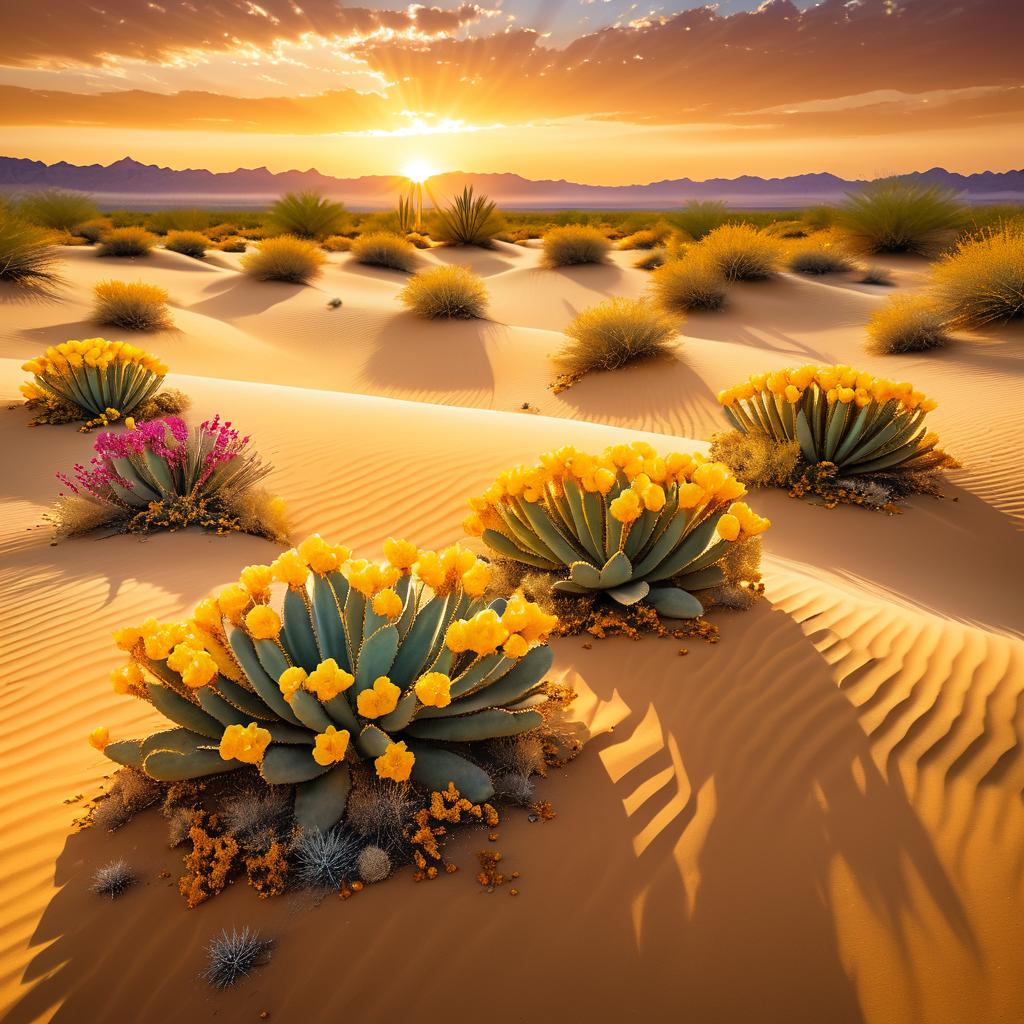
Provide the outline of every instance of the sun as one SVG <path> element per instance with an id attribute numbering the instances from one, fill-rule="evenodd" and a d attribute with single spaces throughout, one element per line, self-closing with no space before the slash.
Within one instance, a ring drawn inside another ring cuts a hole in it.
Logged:
<path id="1" fill-rule="evenodd" d="M 436 172 L 427 162 L 423 157 L 414 157 L 407 161 L 402 170 L 403 175 L 414 183 L 421 184 Z"/>

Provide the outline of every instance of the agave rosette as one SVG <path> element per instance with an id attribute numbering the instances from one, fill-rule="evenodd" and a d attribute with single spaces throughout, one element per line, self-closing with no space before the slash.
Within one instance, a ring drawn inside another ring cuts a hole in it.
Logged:
<path id="1" fill-rule="evenodd" d="M 808 365 L 798 368 L 753 375 L 747 381 L 721 392 L 718 397 L 731 424 L 744 434 L 761 433 L 778 442 L 798 441 L 804 458 L 811 464 L 831 462 L 843 473 L 854 474 L 909 468 L 924 468 L 943 457 L 934 450 L 939 439 L 924 426 L 925 415 L 937 405 L 908 384 L 879 378 L 844 365 L 825 366 Z"/>
<path id="2" fill-rule="evenodd" d="M 568 578 L 554 582 L 555 591 L 580 594 L 603 592 L 620 604 L 629 605 L 645 600 L 667 618 L 692 618 L 704 612 L 694 593 L 726 582 L 721 563 L 730 545 L 761 533 L 771 524 L 739 500 L 747 490 L 723 463 L 711 462 L 699 454 L 672 453 L 661 458 L 650 444 L 638 442 L 610 447 L 598 456 L 567 447 L 542 455 L 538 464 L 505 470 L 482 496 L 472 499 L 464 528 L 484 541 L 496 555 L 552 572 L 568 569 Z"/>
<path id="3" fill-rule="evenodd" d="M 479 802 L 494 794 L 490 776 L 469 757 L 468 743 L 527 732 L 540 725 L 541 684 L 553 658 L 545 638 L 558 621 L 519 595 L 485 604 L 482 596 L 490 581 L 490 564 L 457 545 L 437 552 L 389 539 L 383 564 L 352 558 L 347 548 L 329 544 L 315 534 L 268 565 L 247 566 L 237 582 L 201 602 L 188 622 L 164 624 L 152 620 L 114 635 L 131 660 L 112 674 L 114 688 L 150 701 L 175 726 L 144 738 L 111 742 L 102 728 L 90 740 L 110 758 L 166 782 L 203 777 L 257 764 L 266 783 L 295 786 L 295 816 L 303 826 L 327 829 L 343 816 L 350 785 L 350 765 L 360 760 L 372 762 L 379 776 L 444 791 L 451 782 L 470 801 Z"/>

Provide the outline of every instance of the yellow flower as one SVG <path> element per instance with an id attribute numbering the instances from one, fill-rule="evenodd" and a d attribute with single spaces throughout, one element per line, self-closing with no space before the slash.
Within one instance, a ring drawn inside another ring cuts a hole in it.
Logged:
<path id="1" fill-rule="evenodd" d="M 399 782 L 408 781 L 415 761 L 415 755 L 407 749 L 407 744 L 403 741 L 396 743 L 390 743 L 383 754 L 374 760 L 375 766 L 378 777 Z"/>
<path id="2" fill-rule="evenodd" d="M 301 543 L 297 549 L 299 555 L 314 572 L 322 575 L 336 570 L 341 561 L 349 557 L 349 551 L 344 548 L 337 548 L 328 544 L 317 534 L 313 534 Z M 344 558 L 339 557 L 344 551 Z"/>
<path id="3" fill-rule="evenodd" d="M 278 556 L 271 565 L 271 569 L 275 578 L 293 588 L 300 588 L 304 586 L 310 571 L 297 551 L 292 548 Z"/>
<path id="4" fill-rule="evenodd" d="M 523 657 L 529 651 L 529 646 L 526 640 L 520 634 L 513 634 L 505 642 L 502 649 L 505 656 L 509 658 L 516 659 Z"/>
<path id="5" fill-rule="evenodd" d="M 125 427 L 130 430 L 136 429 L 136 422 L 134 418 L 130 416 L 125 418 L 124 423 Z"/>
<path id="6" fill-rule="evenodd" d="M 444 585 L 446 574 L 439 555 L 433 551 L 421 551 L 414 565 L 414 570 L 417 577 L 427 586 L 436 593 L 440 592 Z"/>
<path id="7" fill-rule="evenodd" d="M 767 530 L 771 524 L 770 520 L 757 514 L 745 502 L 735 502 L 729 508 L 728 513 L 737 518 L 740 524 L 744 536 L 755 536 Z"/>
<path id="8" fill-rule="evenodd" d="M 251 602 L 251 596 L 243 587 L 237 584 L 231 584 L 220 591 L 217 598 L 217 603 L 223 615 L 234 621 Z"/>
<path id="9" fill-rule="evenodd" d="M 261 761 L 271 740 L 271 734 L 267 729 L 259 727 L 254 721 L 244 727 L 238 724 L 226 726 L 219 745 L 219 753 L 223 760 L 238 760 L 244 763 L 257 764 Z"/>
<path id="10" fill-rule="evenodd" d="M 201 626 L 206 629 L 217 631 L 222 629 L 222 620 L 221 613 L 216 601 L 211 598 L 205 598 L 197 604 L 193 614 L 195 621 Z"/>
<path id="11" fill-rule="evenodd" d="M 482 536 L 485 528 L 484 522 L 479 513 L 474 511 L 468 514 L 462 521 L 462 526 L 467 535 L 477 537 Z"/>
<path id="12" fill-rule="evenodd" d="M 395 619 L 402 613 L 403 607 L 402 599 L 394 590 L 389 588 L 381 591 L 374 596 L 371 605 L 373 612 L 378 615 L 390 619 Z"/>
<path id="13" fill-rule="evenodd" d="M 709 492 L 714 493 L 725 483 L 729 475 L 728 468 L 721 463 L 714 462 L 712 463 L 705 463 L 697 467 L 693 474 L 693 481 Z"/>
<path id="14" fill-rule="evenodd" d="M 440 708 L 448 706 L 451 702 L 450 690 L 451 686 L 451 679 L 446 674 L 435 672 L 429 672 L 419 678 L 415 685 L 415 691 L 418 698 L 424 705 Z"/>
<path id="15" fill-rule="evenodd" d="M 401 576 L 401 571 L 391 566 L 384 566 L 361 559 L 349 561 L 342 567 L 342 571 L 351 586 L 366 597 L 371 597 L 383 589 L 393 586 Z"/>
<path id="16" fill-rule="evenodd" d="M 286 700 L 290 702 L 293 698 L 296 692 L 307 679 L 307 673 L 301 666 L 294 666 L 286 669 L 280 676 L 278 680 L 279 689 Z"/>
<path id="17" fill-rule="evenodd" d="M 472 567 L 462 574 L 462 585 L 465 592 L 472 597 L 478 597 L 482 596 L 490 582 L 492 569 L 490 564 L 482 560 L 477 560 Z"/>
<path id="18" fill-rule="evenodd" d="M 128 693 L 132 688 L 140 686 L 143 682 L 143 675 L 137 664 L 133 660 L 113 671 L 109 674 L 114 693 L 123 694 Z"/>
<path id="19" fill-rule="evenodd" d="M 602 467 L 597 469 L 593 475 L 594 490 L 603 495 L 607 495 L 616 482 L 616 477 L 614 472 L 607 468 Z"/>
<path id="20" fill-rule="evenodd" d="M 558 616 L 546 613 L 536 604 L 525 599 L 523 595 L 517 592 L 510 597 L 501 619 L 502 624 L 510 634 L 518 634 L 527 645 L 542 641 L 554 629 L 558 622 Z M 505 654 L 511 657 L 519 657 L 523 655 L 510 652 L 520 649 L 519 645 L 513 643 L 511 650 L 507 641 L 504 647 Z"/>
<path id="21" fill-rule="evenodd" d="M 123 628 L 115 631 L 113 635 L 115 643 L 119 649 L 130 652 L 142 638 L 142 634 L 140 630 L 133 628 Z"/>
<path id="22" fill-rule="evenodd" d="M 419 556 L 419 551 L 415 545 L 410 542 L 389 537 L 384 543 L 383 547 L 385 558 L 393 567 L 406 572 L 411 569 Z"/>
<path id="23" fill-rule="evenodd" d="M 333 659 L 328 659 L 319 664 L 306 680 L 306 688 L 313 693 L 322 701 L 330 700 L 353 685 L 355 677 L 350 673 L 339 668 L 337 662 Z"/>
<path id="24" fill-rule="evenodd" d="M 666 495 L 664 490 L 659 484 L 652 484 L 642 491 L 642 496 L 645 507 L 652 512 L 660 512 L 666 503 Z"/>
<path id="25" fill-rule="evenodd" d="M 276 638 L 280 633 L 282 626 L 281 620 L 276 612 L 267 605 L 257 605 L 248 612 L 245 617 L 245 624 L 251 636 L 256 639 L 267 639 Z"/>
<path id="26" fill-rule="evenodd" d="M 105 749 L 109 742 L 109 732 L 107 727 L 100 726 L 91 731 L 88 736 L 88 743 L 95 749 L 101 752 Z"/>
<path id="27" fill-rule="evenodd" d="M 357 708 L 360 715 L 365 718 L 375 719 L 388 714 L 396 708 L 401 691 L 399 687 L 391 682 L 387 676 L 380 676 L 374 682 L 372 688 L 364 690 L 357 695 Z"/>
<path id="28" fill-rule="evenodd" d="M 680 508 L 687 509 L 694 508 L 704 500 L 706 493 L 703 487 L 696 483 L 686 483 L 680 485 L 678 491 L 678 504 Z"/>
<path id="29" fill-rule="evenodd" d="M 740 522 L 736 515 L 726 513 L 721 516 L 716 525 L 716 531 L 723 540 L 730 541 L 735 541 L 738 537 L 740 533 Z"/>
<path id="30" fill-rule="evenodd" d="M 183 672 L 190 662 L 195 652 L 191 645 L 184 643 L 180 643 L 174 647 L 167 658 L 167 664 L 169 668 L 175 672 L 179 673 Z"/>
<path id="31" fill-rule="evenodd" d="M 337 762 L 344 760 L 349 745 L 350 735 L 348 730 L 337 730 L 332 724 L 322 733 L 316 735 L 314 749 L 312 755 L 317 764 L 325 767 Z"/>
<path id="32" fill-rule="evenodd" d="M 492 609 L 484 609 L 468 620 L 457 620 L 451 623 L 446 632 L 445 643 L 454 653 L 461 653 L 470 650 L 481 656 L 492 653 L 508 638 L 509 632 L 502 623 L 496 611 Z"/>
<path id="33" fill-rule="evenodd" d="M 246 566 L 241 572 L 239 583 L 251 596 L 256 597 L 263 596 L 270 587 L 274 577 L 271 566 L 258 564 Z"/>
<path id="34" fill-rule="evenodd" d="M 791 384 L 785 388 L 784 394 L 787 401 L 791 404 L 795 404 L 800 401 L 803 392 L 795 386 Z"/>
<path id="35" fill-rule="evenodd" d="M 642 514 L 642 504 L 640 498 L 633 490 L 625 490 L 609 504 L 609 512 L 616 519 L 625 524 L 633 522 Z"/>
<path id="36" fill-rule="evenodd" d="M 218 673 L 217 664 L 211 655 L 205 650 L 199 650 L 194 652 L 193 656 L 181 675 L 183 682 L 192 689 L 198 689 L 210 683 Z"/>

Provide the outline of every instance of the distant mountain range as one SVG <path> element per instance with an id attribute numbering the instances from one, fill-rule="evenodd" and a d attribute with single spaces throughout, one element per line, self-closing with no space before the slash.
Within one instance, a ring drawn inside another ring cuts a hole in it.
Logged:
<path id="1" fill-rule="evenodd" d="M 272 172 L 265 167 L 219 172 L 197 169 L 177 170 L 139 162 L 127 157 L 110 164 L 75 165 L 62 161 L 52 164 L 22 158 L 0 157 L 0 192 L 56 187 L 91 192 L 101 204 L 159 208 L 177 205 L 218 204 L 228 207 L 258 207 L 287 190 L 313 189 L 346 202 L 355 210 L 391 207 L 405 179 L 378 175 L 347 179 L 325 175 L 316 170 Z M 734 179 L 716 178 L 700 181 L 682 178 L 625 186 L 588 185 L 562 180 L 530 180 L 514 174 L 451 172 L 432 177 L 428 185 L 433 194 L 446 197 L 471 184 L 506 208 L 660 209 L 675 206 L 692 199 L 713 199 L 747 207 L 781 208 L 833 201 L 866 183 L 862 180 L 847 180 L 829 173 L 812 173 L 779 178 L 764 178 L 745 175 Z M 963 175 L 937 168 L 900 176 L 904 179 L 946 186 L 962 193 L 969 202 L 1024 201 L 1024 169 Z"/>

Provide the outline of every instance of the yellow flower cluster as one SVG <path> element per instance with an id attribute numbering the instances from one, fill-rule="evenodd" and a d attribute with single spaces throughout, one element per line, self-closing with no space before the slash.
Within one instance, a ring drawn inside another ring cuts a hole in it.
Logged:
<path id="1" fill-rule="evenodd" d="M 913 411 L 919 408 L 928 413 L 936 407 L 935 401 L 927 398 L 908 383 L 899 383 L 863 372 L 843 364 L 823 367 L 808 364 L 797 369 L 789 368 L 767 373 L 755 374 L 746 381 L 719 393 L 718 400 L 723 406 L 730 407 L 738 401 L 748 400 L 758 393 L 766 391 L 792 404 L 798 403 L 809 388 L 816 388 L 825 394 L 828 402 L 853 403 L 861 409 L 873 401 L 883 404 L 895 398 L 906 410 Z"/>
<path id="2" fill-rule="evenodd" d="M 543 642 L 558 622 L 557 617 L 546 613 L 538 606 L 517 593 L 510 598 L 504 612 L 500 617 L 494 609 L 484 609 L 468 620 L 455 620 L 446 631 L 445 642 L 449 649 L 456 653 L 471 651 L 481 657 L 494 653 L 500 646 L 504 655 L 510 658 L 521 658 L 534 644 Z"/>
<path id="3" fill-rule="evenodd" d="M 732 541 L 752 537 L 764 532 L 771 524 L 770 520 L 757 514 L 744 502 L 734 502 L 725 513 L 719 519 L 716 525 L 716 531 L 721 540 Z"/>
<path id="4" fill-rule="evenodd" d="M 314 742 L 313 759 L 320 765 L 324 767 L 344 760 L 350 740 L 350 734 L 348 730 L 337 730 L 333 725 L 328 727 L 324 733 L 317 734 Z"/>
<path id="5" fill-rule="evenodd" d="M 247 630 L 254 639 L 276 639 L 281 632 L 282 624 L 280 617 L 276 611 L 266 605 L 257 605 L 247 612 L 244 620 Z"/>
<path id="6" fill-rule="evenodd" d="M 439 672 L 429 672 L 420 677 L 414 687 L 416 695 L 422 704 L 433 707 L 442 708 L 448 706 L 451 702 L 451 680 L 449 676 Z"/>
<path id="7" fill-rule="evenodd" d="M 679 485 L 679 505 L 689 509 L 711 499 L 731 500 L 744 496 L 745 489 L 724 464 L 709 462 L 701 454 L 671 453 L 662 458 L 646 441 L 610 446 L 602 455 L 592 455 L 568 446 L 543 454 L 538 464 L 530 466 L 521 465 L 502 472 L 484 495 L 470 500 L 471 513 L 462 524 L 469 534 L 479 536 L 487 526 L 503 532 L 502 521 L 493 513 L 496 505 L 513 499 L 541 503 L 549 493 L 557 497 L 562 495 L 564 482 L 571 479 L 584 491 L 608 495 L 621 473 L 629 484 L 609 505 L 610 514 L 623 523 L 633 523 L 646 509 L 658 513 L 666 502 L 666 488 L 674 483 Z"/>
<path id="8" fill-rule="evenodd" d="M 100 726 L 92 730 L 88 736 L 88 743 L 95 749 L 101 752 L 105 749 L 109 742 L 109 732 L 107 727 Z"/>
<path id="9" fill-rule="evenodd" d="M 371 606 L 374 613 L 388 619 L 396 619 L 401 613 L 404 606 L 401 598 L 395 590 L 389 588 L 380 591 L 374 596 Z"/>
<path id="10" fill-rule="evenodd" d="M 402 690 L 386 676 L 378 676 L 371 688 L 365 689 L 357 695 L 357 711 L 364 718 L 375 719 L 386 715 L 395 710 Z"/>
<path id="11" fill-rule="evenodd" d="M 54 371 L 59 372 L 72 368 L 93 367 L 103 371 L 114 363 L 138 365 L 158 376 L 164 376 L 168 371 L 168 367 L 153 355 L 125 342 L 110 342 L 98 337 L 84 340 L 70 340 L 59 345 L 48 347 L 43 355 L 23 364 L 22 369 L 40 377 Z"/>
<path id="12" fill-rule="evenodd" d="M 298 666 L 288 668 L 279 676 L 278 685 L 286 700 L 291 701 L 298 690 L 302 687 L 322 701 L 330 700 L 353 685 L 354 675 L 340 668 L 333 657 L 322 662 L 310 674 Z"/>
<path id="13" fill-rule="evenodd" d="M 415 761 L 415 755 L 409 751 L 405 742 L 390 743 L 383 754 L 375 759 L 375 767 L 377 774 L 380 778 L 401 782 L 408 781 Z"/>
<path id="14" fill-rule="evenodd" d="M 469 597 L 481 597 L 490 583 L 491 568 L 489 563 L 480 559 L 471 551 L 455 543 L 439 552 L 430 550 L 419 551 L 412 568 L 417 578 L 425 584 L 439 596 L 444 596 L 460 586 Z"/>
<path id="15" fill-rule="evenodd" d="M 271 740 L 271 734 L 267 729 L 259 727 L 254 721 L 244 727 L 238 724 L 226 726 L 219 745 L 219 753 L 223 760 L 237 760 L 250 764 L 259 764 Z"/>
<path id="16" fill-rule="evenodd" d="M 383 565 L 363 559 L 351 559 L 341 566 L 341 571 L 352 588 L 368 598 L 372 598 L 380 592 L 394 586 L 402 575 L 400 570 L 390 565 Z"/>

